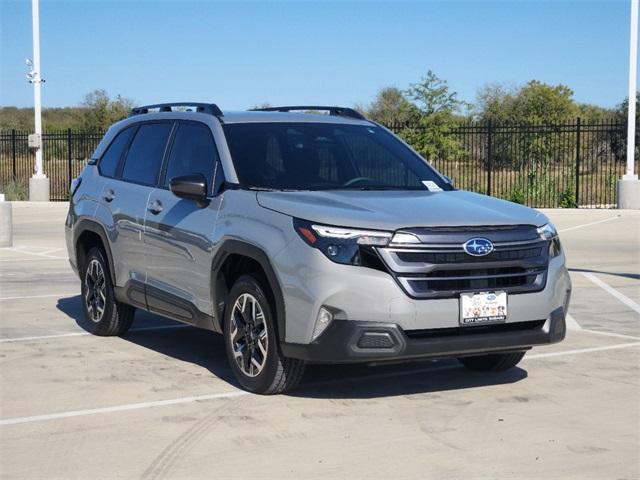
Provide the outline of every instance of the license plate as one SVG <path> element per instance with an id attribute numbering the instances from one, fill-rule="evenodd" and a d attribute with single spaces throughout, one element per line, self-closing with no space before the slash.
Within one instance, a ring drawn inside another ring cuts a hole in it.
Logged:
<path id="1" fill-rule="evenodd" d="M 507 292 L 483 292 L 481 293 L 462 293 L 460 299 L 460 324 L 464 326 L 471 325 L 502 323 L 506 322 L 507 312 Z"/>

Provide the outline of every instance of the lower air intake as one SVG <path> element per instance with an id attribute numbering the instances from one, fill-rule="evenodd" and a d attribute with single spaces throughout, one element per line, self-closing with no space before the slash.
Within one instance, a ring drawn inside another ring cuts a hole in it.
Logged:
<path id="1" fill-rule="evenodd" d="M 394 347 L 394 342 L 392 338 L 389 333 L 381 332 L 364 332 L 358 341 L 357 346 L 363 349 L 386 349 Z"/>

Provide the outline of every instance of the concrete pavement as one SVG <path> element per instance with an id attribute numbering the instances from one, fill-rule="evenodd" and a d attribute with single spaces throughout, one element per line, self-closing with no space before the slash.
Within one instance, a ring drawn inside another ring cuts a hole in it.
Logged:
<path id="1" fill-rule="evenodd" d="M 268 397 L 250 395 L 238 389 L 226 364 L 221 337 L 138 311 L 133 330 L 123 338 L 96 338 L 84 332 L 79 300 L 79 282 L 68 266 L 62 233 L 66 204 L 14 204 L 14 248 L 0 250 L 0 474 L 2 478 L 56 479 L 173 478 L 462 478 L 485 479 L 522 478 L 638 478 L 640 474 L 640 314 L 633 308 L 640 303 L 640 213 L 614 210 L 546 210 L 559 229 L 574 283 L 571 313 L 576 322 L 563 343 L 530 351 L 518 368 L 503 374 L 472 374 L 450 359 L 380 367 L 354 366 L 310 367 L 301 388 L 287 395 Z"/>

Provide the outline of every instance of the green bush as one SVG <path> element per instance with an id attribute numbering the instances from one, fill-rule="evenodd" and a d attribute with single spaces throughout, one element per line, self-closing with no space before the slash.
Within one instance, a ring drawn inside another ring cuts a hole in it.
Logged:
<path id="1" fill-rule="evenodd" d="M 5 193 L 5 201 L 21 201 L 28 200 L 28 186 L 25 181 L 13 180 L 5 184 L 1 189 L 1 193 Z"/>
<path id="2" fill-rule="evenodd" d="M 558 203 L 561 208 L 577 208 L 578 206 L 576 200 L 575 194 L 572 188 L 568 188 L 562 192 L 559 197 Z"/>
<path id="3" fill-rule="evenodd" d="M 512 190 L 507 199 L 509 201 L 520 204 L 524 204 L 525 202 L 525 197 L 522 188 L 518 187 L 517 187 Z"/>

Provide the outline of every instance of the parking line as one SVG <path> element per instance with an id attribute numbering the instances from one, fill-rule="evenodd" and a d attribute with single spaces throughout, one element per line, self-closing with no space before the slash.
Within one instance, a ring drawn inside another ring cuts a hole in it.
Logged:
<path id="1" fill-rule="evenodd" d="M 565 317 L 567 329 L 572 330 L 582 330 L 582 328 L 575 319 L 571 315 L 567 313 L 566 318 Z"/>
<path id="2" fill-rule="evenodd" d="M 28 248 L 24 246 L 19 246 L 15 247 L 5 247 L 0 250 L 10 251 L 16 253 L 25 254 L 44 258 L 59 259 L 68 259 L 68 256 L 58 256 L 35 252 L 30 252 L 23 249 Z"/>
<path id="3" fill-rule="evenodd" d="M 631 342 L 633 343 L 628 343 L 605 346 L 580 349 L 545 353 L 528 355 L 524 357 L 524 360 L 527 360 L 552 357 L 579 354 L 618 349 L 640 346 L 640 342 Z"/>
<path id="4" fill-rule="evenodd" d="M 21 258 L 0 259 L 0 263 L 17 262 L 23 263 L 24 262 L 39 262 L 57 260 L 57 261 L 62 260 L 68 260 L 68 258 L 64 257 L 49 258 L 49 257 L 45 258 L 43 257 L 41 258 L 26 258 L 28 259 L 22 258 Z"/>
<path id="5" fill-rule="evenodd" d="M 90 332 L 84 331 L 78 332 L 70 332 L 66 333 L 37 336 L 18 337 L 10 338 L 1 338 L 0 343 L 8 343 L 29 341 L 44 340 L 58 338 L 81 336 L 87 336 L 92 335 Z M 134 328 L 130 329 L 129 332 L 148 331 L 169 329 L 184 328 L 188 327 L 191 325 L 181 324 L 177 324 L 175 325 L 165 325 Z"/>
<path id="6" fill-rule="evenodd" d="M 238 391 L 196 396 L 165 400 L 153 401 L 99 408 L 64 412 L 26 417 L 20 417 L 0 420 L 0 426 L 12 425 L 24 423 L 29 423 L 42 421 L 106 413 L 118 412 L 170 405 L 195 402 L 199 401 L 235 397 L 249 394 L 249 392 L 238 390 Z"/>
<path id="7" fill-rule="evenodd" d="M 605 219 L 600 220 L 579 225 L 563 229 L 557 230 L 561 233 L 570 231 L 602 223 L 610 221 L 621 217 L 617 216 L 613 216 L 615 217 L 609 217 Z"/>
<path id="8" fill-rule="evenodd" d="M 170 405 L 182 404 L 217 399 L 222 399 L 253 395 L 243 390 L 235 390 L 235 391 L 172 399 L 119 405 L 108 407 L 97 408 L 23 417 L 17 417 L 0 420 L 0 426 L 4 426 L 84 416 L 134 410 Z M 399 377 L 446 370 L 460 368 L 458 365 L 445 365 L 437 367 L 369 375 L 316 382 L 304 386 L 311 387 L 359 381 L 373 380 Z M 604 347 L 598 347 L 530 355 L 523 357 L 530 360 L 541 358 L 588 353 L 598 351 L 626 348 L 640 346 L 640 342 L 613 345 Z"/>
<path id="9" fill-rule="evenodd" d="M 630 339 L 635 340 L 640 340 L 640 337 L 636 336 L 621 334 L 612 332 L 587 329 L 582 329 L 579 331 L 583 332 L 593 334 L 613 337 Z"/>
<path id="10" fill-rule="evenodd" d="M 640 305 L 634 301 L 618 291 L 613 288 L 601 280 L 593 274 L 589 272 L 581 272 L 584 276 L 592 282 L 606 291 L 626 305 L 635 311 L 640 314 Z"/>
<path id="11" fill-rule="evenodd" d="M 47 255 L 53 252 L 60 251 L 60 250 L 64 250 L 64 248 L 53 248 L 55 249 L 50 249 L 43 252 L 38 252 L 39 255 Z"/>
<path id="12" fill-rule="evenodd" d="M 575 330 L 586 333 L 619 338 L 623 338 L 635 340 L 640 340 L 640 337 L 628 335 L 605 331 L 593 330 L 589 329 L 585 329 L 578 324 L 574 317 L 567 313 L 566 320 L 567 330 Z"/>
<path id="13" fill-rule="evenodd" d="M 53 297 L 66 298 L 78 295 L 81 293 L 76 291 L 75 293 L 53 294 L 36 295 L 24 296 L 2 297 L 0 297 L 0 301 L 7 300 L 35 299 L 38 298 L 48 298 Z"/>

